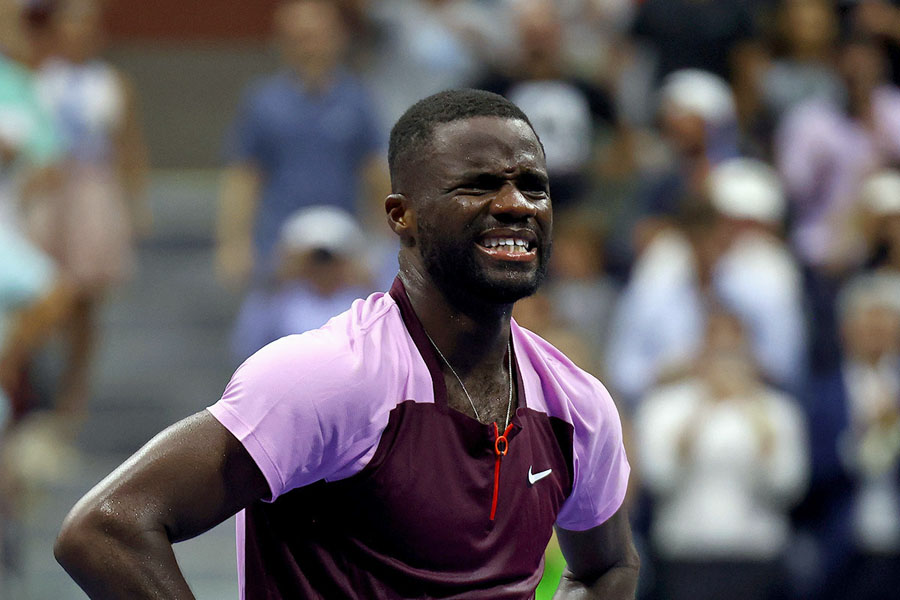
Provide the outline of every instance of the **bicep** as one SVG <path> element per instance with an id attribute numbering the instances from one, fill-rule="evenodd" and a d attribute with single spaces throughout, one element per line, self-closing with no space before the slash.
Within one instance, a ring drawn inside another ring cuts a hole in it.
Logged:
<path id="1" fill-rule="evenodd" d="M 268 484 L 253 460 L 237 439 L 207 411 L 202 411 L 177 423 L 160 433 L 94 488 L 73 511 L 97 510 L 108 515 L 121 515 L 124 520 L 135 521 L 144 528 L 164 530 L 171 543 L 196 536 L 223 521 L 244 507 L 259 499 L 269 496 Z"/>
<path id="2" fill-rule="evenodd" d="M 561 550 L 566 560 L 568 568 L 574 578 L 586 582 L 593 582 L 605 573 L 616 567 L 633 565 L 638 558 L 633 542 L 630 524 L 625 507 L 620 507 L 616 513 L 600 525 L 583 531 L 569 530 L 557 527 L 556 532 Z"/>

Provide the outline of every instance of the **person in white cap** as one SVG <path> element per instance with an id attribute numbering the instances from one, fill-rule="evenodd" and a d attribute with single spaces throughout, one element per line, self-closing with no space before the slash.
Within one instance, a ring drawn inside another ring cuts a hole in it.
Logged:
<path id="1" fill-rule="evenodd" d="M 785 389 L 798 392 L 802 386 L 806 368 L 807 333 L 804 306 L 802 273 L 789 248 L 780 236 L 786 214 L 786 205 L 782 185 L 776 172 L 765 163 L 752 159 L 732 159 L 719 165 L 709 176 L 709 197 L 713 207 L 720 216 L 719 225 L 726 244 L 713 275 L 717 291 L 744 321 L 754 356 L 769 381 Z"/>
<path id="2" fill-rule="evenodd" d="M 709 305 L 718 303 L 737 315 L 747 329 L 754 358 L 769 382 L 792 391 L 801 385 L 805 367 L 806 336 L 802 306 L 802 282 L 799 270 L 785 245 L 776 237 L 784 211 L 784 202 L 778 180 L 765 164 L 744 159 L 732 159 L 715 168 L 708 180 L 706 198 L 709 204 L 697 206 L 680 214 L 677 227 L 668 226 L 659 232 L 639 258 L 616 309 L 606 358 L 610 381 L 626 400 L 636 403 L 661 379 L 681 376 L 690 368 L 701 346 Z"/>
<path id="3" fill-rule="evenodd" d="M 815 580 L 807 584 L 811 591 L 804 596 L 816 600 L 881 600 L 895 597 L 900 585 L 900 277 L 881 272 L 860 274 L 850 279 L 839 293 L 836 309 L 840 332 L 840 362 L 832 370 L 813 376 L 805 399 L 805 408 L 809 417 L 813 467 L 810 493 L 797 513 L 799 526 L 814 540 L 819 562 Z"/>
<path id="4" fill-rule="evenodd" d="M 335 207 L 321 205 L 297 210 L 282 226 L 278 242 L 279 270 L 270 286 L 252 290 L 243 303 L 232 336 L 232 351 L 235 361 L 239 363 L 267 344 L 286 335 L 300 333 L 320 327 L 342 308 L 374 291 L 365 263 L 366 238 L 358 223 L 348 212 Z"/>
<path id="5" fill-rule="evenodd" d="M 662 136 L 667 148 L 667 156 L 663 163 L 649 166 L 640 175 L 640 181 L 627 215 L 611 237 L 611 260 L 614 265 L 629 265 L 647 247 L 654 235 L 695 198 L 703 194 L 705 182 L 710 170 L 721 161 L 738 156 L 738 122 L 734 96 L 727 82 L 715 74 L 697 69 L 685 69 L 670 74 L 663 81 L 658 94 L 658 115 Z"/>

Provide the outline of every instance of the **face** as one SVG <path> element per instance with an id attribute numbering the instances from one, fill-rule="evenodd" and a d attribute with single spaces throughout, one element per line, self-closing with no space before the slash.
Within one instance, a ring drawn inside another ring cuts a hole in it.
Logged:
<path id="1" fill-rule="evenodd" d="M 843 49 L 839 61 L 840 72 L 844 79 L 845 83 L 852 93 L 857 92 L 865 92 L 871 90 L 884 80 L 885 74 L 884 56 L 880 48 L 873 43 L 854 42 L 846 45 Z"/>
<path id="2" fill-rule="evenodd" d="M 510 303 L 535 292 L 543 279 L 551 247 L 552 213 L 548 178 L 543 151 L 532 129 L 522 120 L 487 117 L 477 117 L 436 126 L 429 149 L 414 166 L 416 173 L 406 193 L 415 212 L 415 225 L 408 233 L 408 243 L 433 281 L 449 296 L 461 294 L 494 303 Z"/>
<path id="3" fill-rule="evenodd" d="M 782 34 L 793 50 L 799 52 L 823 50 L 829 46 L 835 38 L 837 25 L 834 10 L 830 4 L 822 0 L 791 0 L 785 5 L 782 23 Z"/>
<path id="4" fill-rule="evenodd" d="M 344 44 L 344 33 L 338 11 L 332 3 L 318 0 L 300 0 L 282 5 L 276 16 L 276 23 L 285 61 L 298 71 L 315 73 L 326 72 L 333 68 L 339 60 Z"/>
<path id="5" fill-rule="evenodd" d="M 102 45 L 102 38 L 101 15 L 98 5 L 88 0 L 71 3 L 58 17 L 56 21 L 56 27 L 61 54 L 77 63 L 87 60 L 97 53 Z"/>
<path id="6" fill-rule="evenodd" d="M 900 348 L 900 315 L 893 309 L 883 306 L 874 305 L 857 309 L 847 320 L 844 324 L 844 341 L 848 355 L 864 360 L 874 361 L 883 356 L 897 353 Z"/>

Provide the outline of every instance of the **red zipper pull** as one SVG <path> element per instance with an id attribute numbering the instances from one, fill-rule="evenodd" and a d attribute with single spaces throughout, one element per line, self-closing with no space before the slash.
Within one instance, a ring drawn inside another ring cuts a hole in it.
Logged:
<path id="1" fill-rule="evenodd" d="M 495 518 L 498 500 L 499 486 L 499 481 L 501 458 L 507 454 L 509 446 L 509 441 L 507 437 L 513 426 L 511 423 L 507 426 L 502 435 L 499 432 L 499 427 L 496 421 L 493 423 L 495 434 L 495 442 L 494 447 L 496 456 L 494 474 L 494 483 L 492 503 L 490 518 L 493 522 Z"/>

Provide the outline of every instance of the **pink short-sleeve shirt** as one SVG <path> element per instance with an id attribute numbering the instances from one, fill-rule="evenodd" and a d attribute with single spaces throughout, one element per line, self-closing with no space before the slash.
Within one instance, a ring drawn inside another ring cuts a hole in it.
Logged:
<path id="1" fill-rule="evenodd" d="M 374 294 L 316 330 L 281 339 L 260 350 L 237 370 L 220 400 L 208 410 L 240 440 L 267 479 L 272 496 L 247 508 L 238 518 L 238 551 L 241 597 L 248 600 L 278 598 L 530 598 L 542 574 L 543 553 L 554 526 L 581 531 L 601 524 L 616 512 L 623 501 L 629 472 L 618 413 L 606 389 L 544 340 L 512 323 L 512 339 L 519 403 L 511 422 L 507 453 L 498 458 L 495 429 L 449 407 L 440 364 L 398 279 L 389 294 Z"/>

